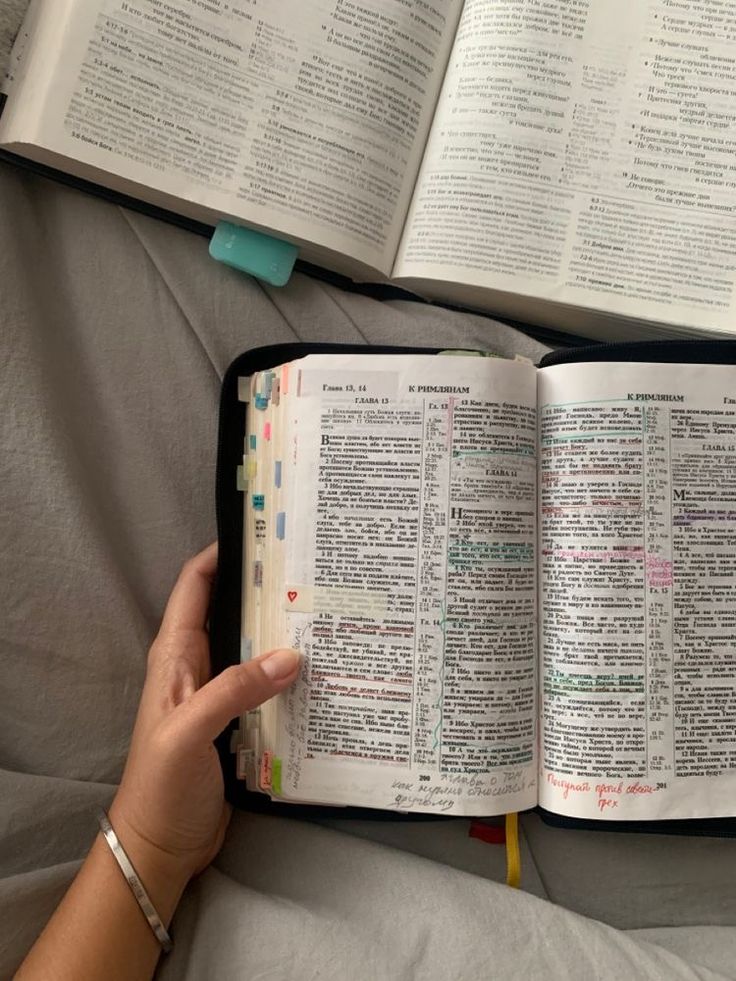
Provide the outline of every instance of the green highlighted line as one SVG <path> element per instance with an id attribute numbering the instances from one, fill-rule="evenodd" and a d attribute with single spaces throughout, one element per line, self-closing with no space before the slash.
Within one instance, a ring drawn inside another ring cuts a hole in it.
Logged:
<path id="1" fill-rule="evenodd" d="M 475 450 L 453 450 L 453 456 L 458 457 L 496 455 L 519 455 L 532 457 L 536 456 L 534 447 L 517 447 L 519 448 L 501 449 Z"/>
<path id="2" fill-rule="evenodd" d="M 545 444 L 563 441 L 578 440 L 593 438 L 627 436 L 634 436 L 641 437 L 641 429 L 635 430 L 606 431 L 598 432 L 589 432 L 574 434 L 566 434 L 562 436 L 552 437 L 543 437 L 541 442 Z"/>

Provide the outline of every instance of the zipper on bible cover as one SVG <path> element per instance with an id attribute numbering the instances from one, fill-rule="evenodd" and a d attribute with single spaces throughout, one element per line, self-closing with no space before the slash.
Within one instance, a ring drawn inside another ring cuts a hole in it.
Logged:
<path id="1" fill-rule="evenodd" d="M 233 575 L 242 559 L 242 501 L 232 478 L 233 462 L 242 443 L 246 407 L 237 397 L 238 378 L 314 353 L 353 353 L 438 354 L 439 349 L 377 347 L 328 344 L 288 344 L 257 348 L 241 355 L 228 367 L 223 384 L 219 416 L 215 506 L 222 567 L 229 571 L 218 579 L 213 595 L 212 614 L 213 671 L 220 671 L 239 659 L 240 609 L 240 573 Z M 588 361 L 611 361 L 736 364 L 736 341 L 707 340 L 655 341 L 599 344 L 553 352 L 542 360 L 540 367 Z M 230 726 L 217 743 L 224 770 L 228 799 L 238 806 L 296 817 L 334 816 L 397 821 L 456 820 L 445 816 L 426 814 L 401 815 L 394 812 L 362 808 L 272 803 L 263 795 L 250 792 L 235 780 L 235 766 L 230 751 Z M 636 821 L 610 821 L 570 818 L 536 807 L 536 811 L 545 823 L 559 828 L 632 833 L 655 833 L 697 836 L 736 837 L 736 818 Z M 222 590 L 222 578 L 228 581 L 227 593 Z"/>

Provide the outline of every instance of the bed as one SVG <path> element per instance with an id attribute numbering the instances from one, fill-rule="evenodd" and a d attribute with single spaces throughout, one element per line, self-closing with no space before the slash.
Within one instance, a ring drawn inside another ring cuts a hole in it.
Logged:
<path id="1" fill-rule="evenodd" d="M 0 513 L 3 561 L 0 657 L 0 977 L 10 977 L 69 883 L 96 832 L 95 806 L 109 804 L 122 771 L 149 645 L 182 561 L 214 538 L 214 473 L 219 383 L 229 362 L 248 346 L 297 340 L 422 344 L 442 347 L 483 348 L 538 360 L 548 348 L 520 332 L 486 318 L 403 301 L 378 302 L 297 273 L 285 289 L 272 289 L 210 260 L 203 238 L 1 164 L 0 169 L 0 384 L 3 480 Z M 161 978 L 598 978 L 736 978 L 736 841 L 718 838 L 687 838 L 557 830 L 531 814 L 522 819 L 523 890 L 504 887 L 504 849 L 468 837 L 469 822 L 344 821 L 337 816 L 312 822 L 238 813 L 215 865 L 190 885 L 173 922 L 174 950 L 158 968 Z"/>

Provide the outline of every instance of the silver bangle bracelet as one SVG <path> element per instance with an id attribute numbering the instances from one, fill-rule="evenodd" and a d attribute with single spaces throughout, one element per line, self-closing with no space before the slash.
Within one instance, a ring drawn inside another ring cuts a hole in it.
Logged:
<path id="1" fill-rule="evenodd" d="M 106 841 L 112 853 L 128 883 L 137 901 L 139 906 L 158 941 L 164 953 L 170 952 L 173 946 L 170 936 L 164 926 L 134 868 L 123 848 L 104 810 L 98 809 L 98 823 Z"/>

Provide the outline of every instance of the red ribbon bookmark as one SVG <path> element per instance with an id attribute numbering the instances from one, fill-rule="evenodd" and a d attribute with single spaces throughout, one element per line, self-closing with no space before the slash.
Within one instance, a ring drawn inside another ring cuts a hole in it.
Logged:
<path id="1" fill-rule="evenodd" d="M 506 835 L 504 825 L 487 824 L 481 821 L 472 820 L 469 831 L 469 837 L 478 839 L 487 843 L 501 845 L 506 844 Z"/>

